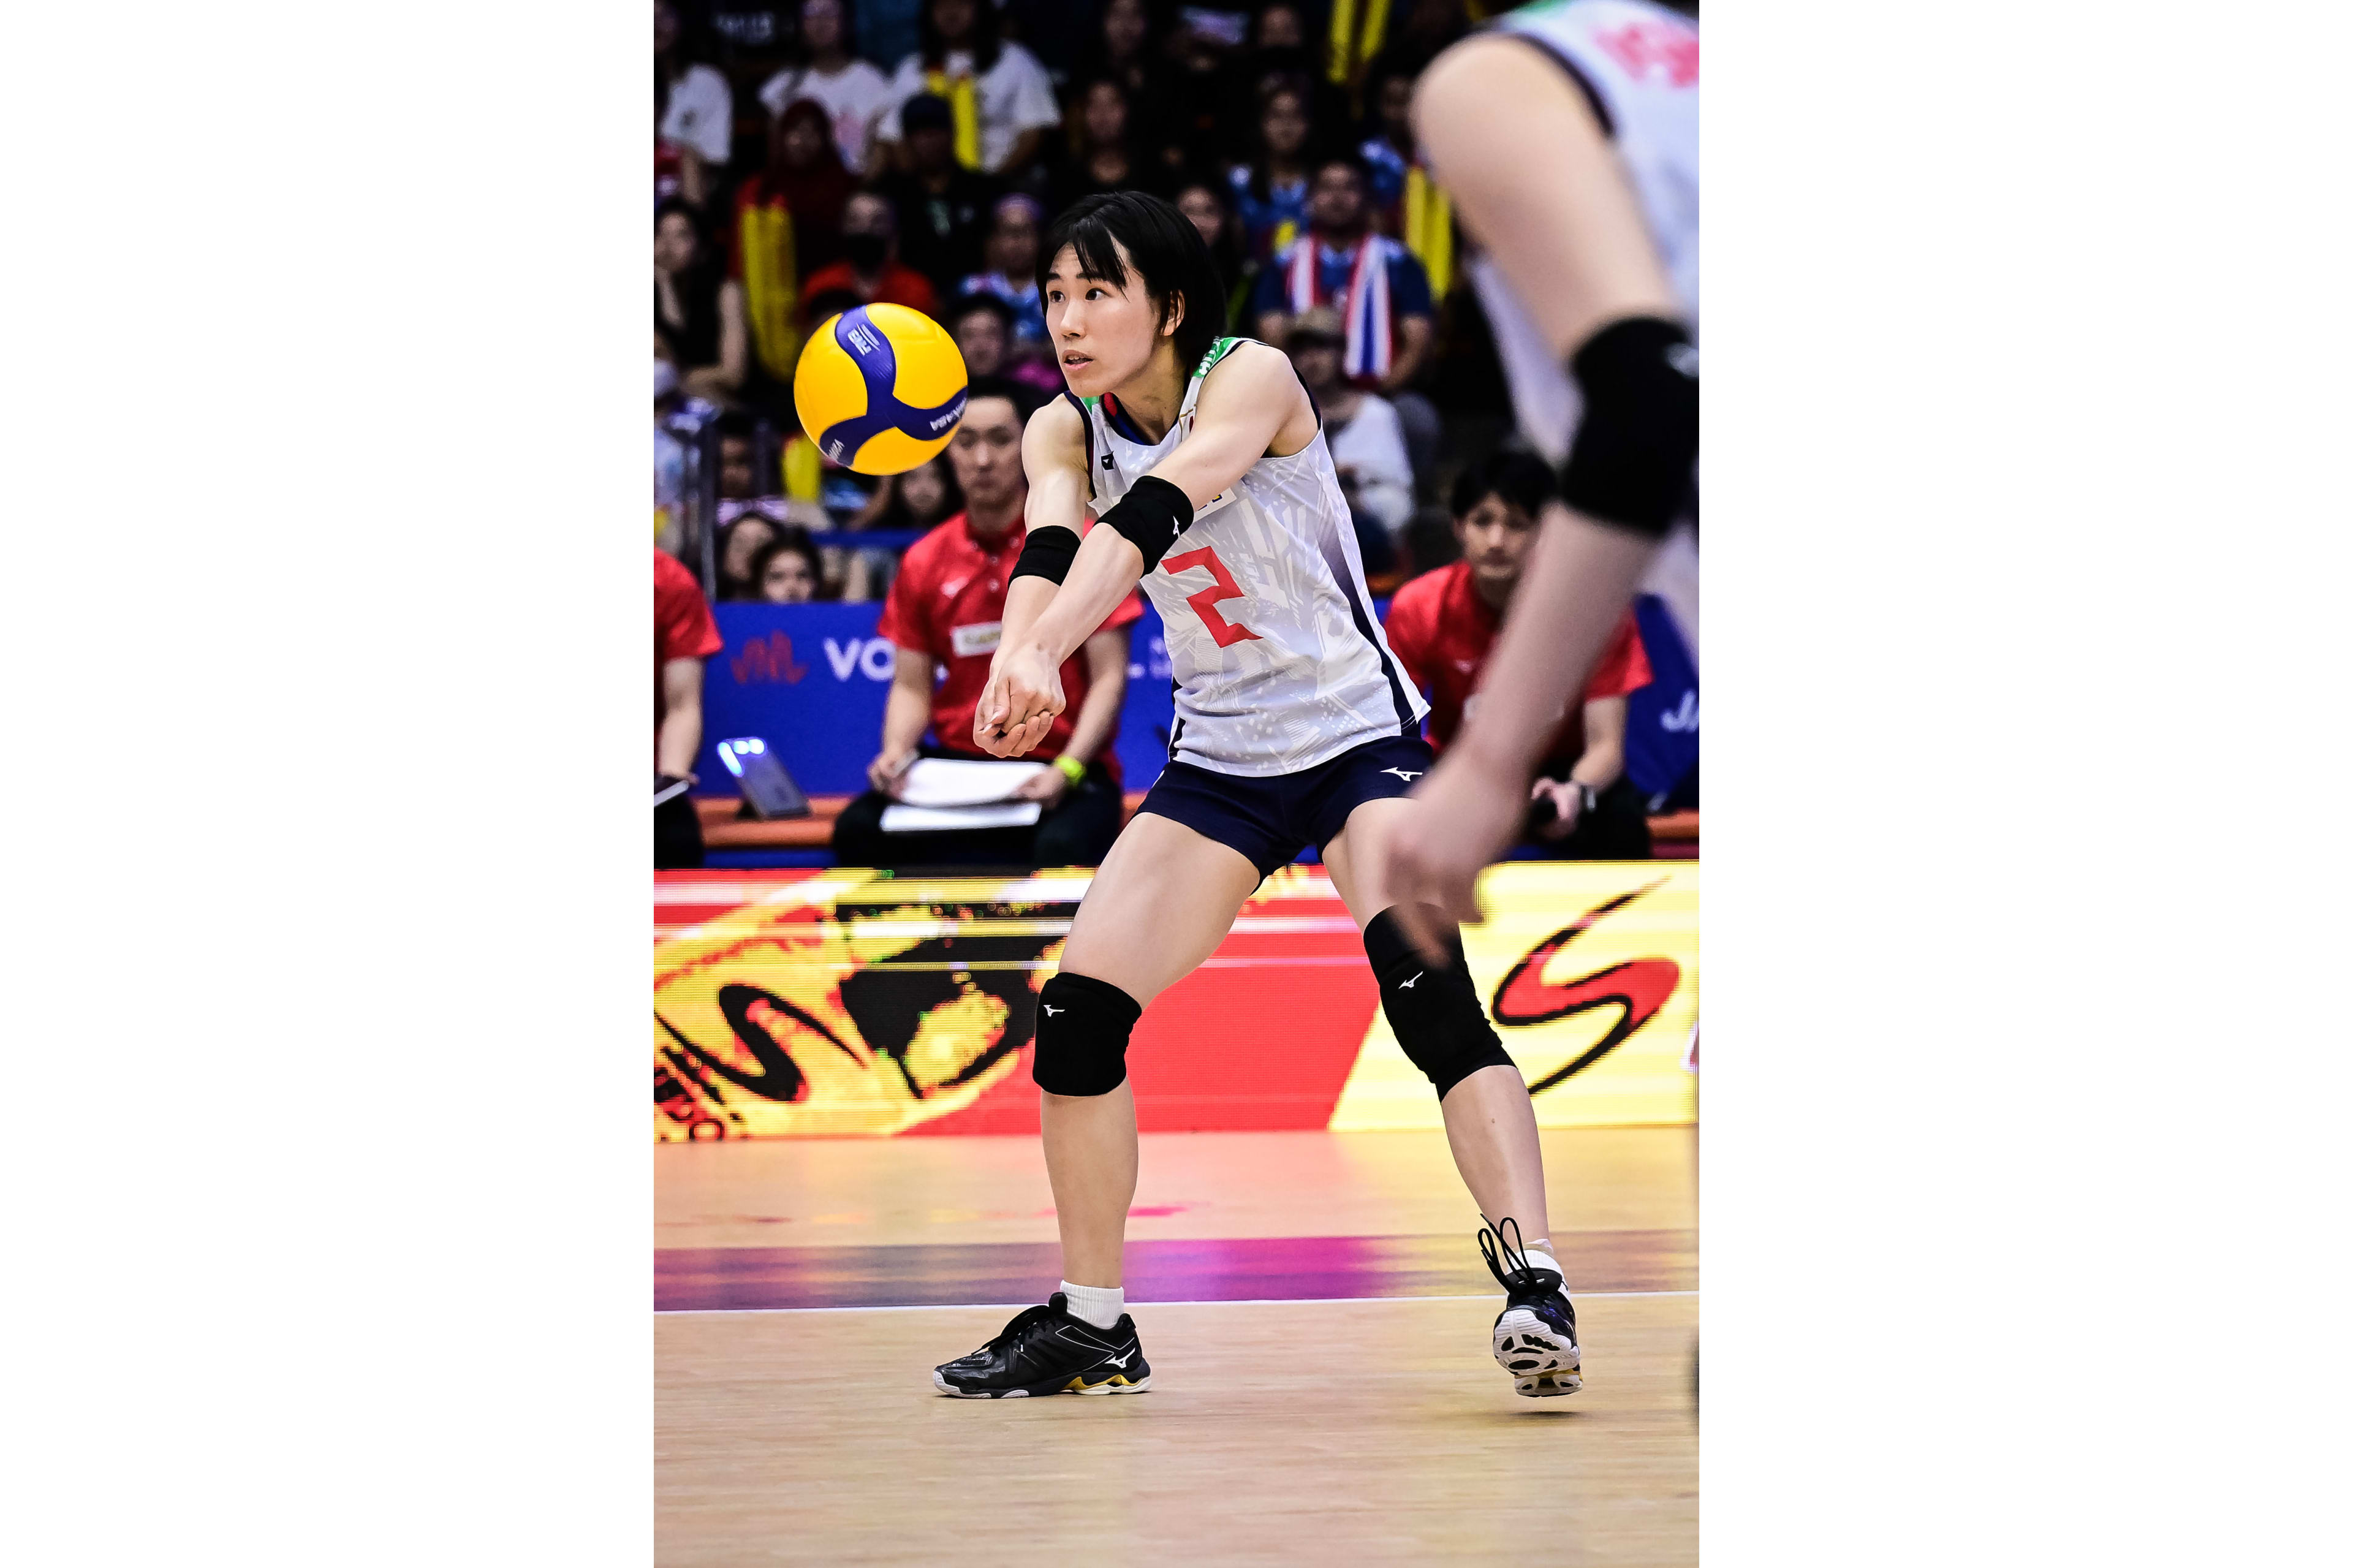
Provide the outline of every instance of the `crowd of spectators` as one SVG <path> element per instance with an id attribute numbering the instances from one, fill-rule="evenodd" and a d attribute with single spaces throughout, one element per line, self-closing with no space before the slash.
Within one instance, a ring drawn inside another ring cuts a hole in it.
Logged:
<path id="1" fill-rule="evenodd" d="M 791 374 L 808 331 L 842 309 L 883 300 L 924 312 L 949 327 L 974 377 L 1001 378 L 1050 396 L 1060 390 L 1035 281 L 1039 237 L 1055 211 L 1095 192 L 1137 188 L 1171 198 L 1203 234 L 1228 285 L 1230 329 L 1288 349 L 1324 408 L 1375 587 L 1385 592 L 1456 553 L 1441 498 L 1461 463 L 1492 448 L 1505 428 L 1500 370 L 1456 263 L 1460 236 L 1419 162 L 1408 113 L 1417 73 L 1485 12 L 1472 0 L 1400 0 L 1381 10 L 1282 0 L 1184 6 L 1153 0 L 656 0 L 656 248 L 657 395 L 702 401 L 739 422 L 723 468 L 720 596 L 762 597 L 750 562 L 780 528 L 806 535 L 921 528 L 955 514 L 934 504 L 952 474 L 874 480 L 835 467 L 807 447 L 790 403 Z M 888 591 L 904 542 L 881 549 L 818 549 L 818 596 L 873 599 Z"/>

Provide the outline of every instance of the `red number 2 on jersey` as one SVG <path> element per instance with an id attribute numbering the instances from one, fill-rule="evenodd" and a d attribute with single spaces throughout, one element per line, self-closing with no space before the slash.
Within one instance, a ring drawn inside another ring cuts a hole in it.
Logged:
<path id="1" fill-rule="evenodd" d="M 1173 574 L 1192 567 L 1204 567 L 1214 579 L 1211 586 L 1187 595 L 1187 599 L 1219 647 L 1227 647 L 1240 640 L 1257 640 L 1260 635 L 1243 626 L 1228 622 L 1215 607 L 1217 601 L 1244 596 L 1244 593 L 1212 547 L 1206 546 L 1181 555 L 1166 557 L 1161 564 Z"/>

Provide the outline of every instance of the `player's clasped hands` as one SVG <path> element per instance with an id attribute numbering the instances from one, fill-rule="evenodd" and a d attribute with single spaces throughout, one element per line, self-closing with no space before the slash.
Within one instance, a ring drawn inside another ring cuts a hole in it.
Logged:
<path id="1" fill-rule="evenodd" d="M 1034 647 L 1000 650 L 975 714 L 975 742 L 981 749 L 997 757 L 1019 757 L 1041 742 L 1066 705 L 1058 669 Z"/>

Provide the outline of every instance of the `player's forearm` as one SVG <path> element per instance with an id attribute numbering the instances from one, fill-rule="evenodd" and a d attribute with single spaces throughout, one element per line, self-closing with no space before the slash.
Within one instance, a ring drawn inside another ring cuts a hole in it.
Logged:
<path id="1" fill-rule="evenodd" d="M 885 754 L 901 755 L 915 751 L 930 721 L 929 693 L 894 680 L 887 699 L 881 742 Z"/>
<path id="2" fill-rule="evenodd" d="M 1488 767 L 1526 779 L 1574 694 L 1580 689 L 1640 579 L 1654 547 L 1646 539 L 1585 520 L 1553 502 L 1545 510 L 1543 531 L 1482 680 L 1477 710 L 1455 743 Z"/>
<path id="3" fill-rule="evenodd" d="M 1082 541 L 1065 578 L 1021 642 L 1044 651 L 1052 666 L 1060 667 L 1091 637 L 1141 580 L 1144 558 L 1134 544 L 1109 527 L 1096 527 Z"/>
<path id="4" fill-rule="evenodd" d="M 675 777 L 689 775 L 699 750 L 702 725 L 699 703 L 684 704 L 671 702 L 659 726 L 657 738 L 656 762 L 657 773 Z"/>
<path id="5" fill-rule="evenodd" d="M 1595 743 L 1588 746 L 1570 771 L 1569 781 L 1599 791 L 1608 789 L 1623 773 L 1623 749 L 1616 743 Z"/>
<path id="6" fill-rule="evenodd" d="M 1000 644 L 1009 647 L 1022 645 L 1056 597 L 1057 584 L 1046 577 L 1035 575 L 1016 576 L 1008 584 L 1000 626 Z"/>

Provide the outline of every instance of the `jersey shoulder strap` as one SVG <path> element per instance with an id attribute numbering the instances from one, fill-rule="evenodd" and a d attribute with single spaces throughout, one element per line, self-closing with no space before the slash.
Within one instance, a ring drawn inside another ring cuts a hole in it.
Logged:
<path id="1" fill-rule="evenodd" d="M 1194 412 L 1208 374 L 1238 346 L 1259 341 L 1246 337 L 1228 336 L 1218 339 L 1205 354 L 1191 374 L 1179 410 L 1179 420 L 1183 419 Z"/>

